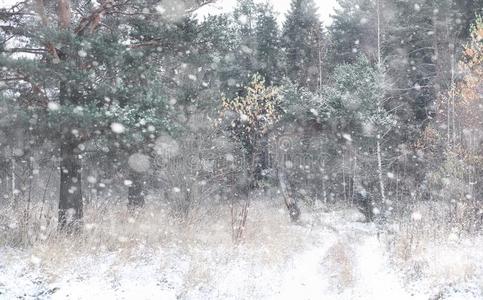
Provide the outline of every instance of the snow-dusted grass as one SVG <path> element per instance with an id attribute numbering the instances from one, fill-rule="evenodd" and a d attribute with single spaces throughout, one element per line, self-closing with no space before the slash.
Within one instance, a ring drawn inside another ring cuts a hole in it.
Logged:
<path id="1" fill-rule="evenodd" d="M 433 294 L 435 299 L 445 299 L 450 295 L 457 295 L 462 299 L 481 299 L 483 295 L 483 237 L 480 230 L 475 230 L 475 226 L 469 226 L 460 218 L 452 216 L 446 206 L 433 202 L 428 208 L 428 204 L 417 206 L 399 221 L 395 227 L 395 231 L 384 236 L 391 259 L 391 263 L 399 272 L 404 280 L 406 286 L 411 286 L 420 290 L 426 290 Z"/>
<path id="2" fill-rule="evenodd" d="M 87 209 L 83 234 L 75 237 L 61 236 L 51 227 L 31 231 L 29 242 L 13 248 L 7 230 L 19 233 L 19 226 L 7 226 L 2 234 L 10 240 L 0 250 L 0 299 L 145 299 L 481 299 L 483 287 L 482 277 L 483 263 L 482 255 L 483 239 L 473 236 L 462 237 L 457 240 L 430 240 L 413 227 L 400 226 L 389 233 L 378 234 L 375 225 L 360 222 L 361 216 L 354 210 L 344 209 L 328 212 L 303 210 L 303 217 L 299 224 L 291 224 L 280 199 L 260 199 L 251 203 L 244 240 L 240 245 L 234 245 L 231 238 L 230 211 L 227 205 L 208 210 L 199 209 L 184 220 L 176 219 L 162 206 L 149 206 L 135 215 L 129 214 L 124 206 L 113 206 L 109 209 L 91 207 Z M 413 235 L 411 251 L 401 255 L 402 244 L 408 243 L 409 234 Z"/>

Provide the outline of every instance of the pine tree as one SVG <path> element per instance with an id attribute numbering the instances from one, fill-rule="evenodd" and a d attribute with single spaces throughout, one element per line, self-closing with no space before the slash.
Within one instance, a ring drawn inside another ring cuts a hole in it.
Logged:
<path id="1" fill-rule="evenodd" d="M 401 116 L 405 120 L 414 120 L 419 127 L 426 124 L 434 113 L 433 107 L 433 100 L 450 87 L 455 77 L 455 70 L 456 61 L 462 49 L 457 46 L 461 44 L 465 25 L 475 12 L 469 14 L 461 9 L 459 1 L 448 0 L 438 1 L 408 1 L 392 0 L 388 2 L 394 13 L 387 23 L 387 40 L 384 52 L 390 59 L 386 63 L 389 76 L 396 78 L 393 95 L 409 106 L 400 112 L 412 110 L 413 114 Z"/>
<path id="2" fill-rule="evenodd" d="M 237 46 L 235 54 L 235 64 L 238 74 L 236 81 L 238 85 L 236 90 L 240 91 L 242 86 L 247 83 L 257 67 L 256 52 L 257 48 L 256 41 L 257 6 L 253 0 L 240 0 L 233 13 L 236 35 Z"/>
<path id="3" fill-rule="evenodd" d="M 268 5 L 261 5 L 258 9 L 258 13 L 256 25 L 257 64 L 257 72 L 264 76 L 268 82 L 275 83 L 280 83 L 281 79 L 281 71 L 282 59 L 280 51 L 280 41 L 277 20 L 272 6 Z"/>
<path id="4" fill-rule="evenodd" d="M 140 185 L 136 180 L 146 169 L 145 151 L 150 150 L 135 146 L 155 138 L 155 133 L 161 130 L 169 132 L 175 124 L 168 122 L 167 96 L 163 84 L 163 71 L 158 65 L 166 55 L 166 51 L 181 51 L 182 47 L 169 44 L 170 39 L 163 39 L 163 35 L 169 34 L 170 23 L 161 20 L 180 20 L 179 16 L 190 12 L 193 8 L 208 2 L 185 3 L 182 11 L 148 9 L 129 2 L 117 3 L 106 2 L 95 8 L 91 2 L 83 3 L 59 0 L 56 7 L 44 5 L 42 1 L 37 1 L 34 8 L 40 19 L 34 20 L 28 13 L 18 29 L 11 32 L 15 38 L 27 40 L 26 44 L 14 49 L 5 49 L 0 58 L 4 78 L 13 77 L 18 78 L 17 82 L 8 83 L 2 90 L 5 101 L 19 104 L 18 108 L 32 123 L 35 119 L 36 126 L 32 133 L 52 141 L 60 157 L 59 229 L 72 232 L 80 228 L 83 212 L 82 185 L 82 166 L 85 148 L 109 152 L 115 155 L 121 153 L 130 157 L 139 152 L 144 159 L 135 167 L 130 164 L 134 172 L 131 177 L 130 199 L 133 204 L 143 204 Z M 25 52 L 35 48 L 35 55 L 17 58 L 14 54 Z M 134 10 L 136 14 L 120 14 L 127 9 Z M 100 144 L 105 146 L 101 149 L 95 149 Z"/>
<path id="5" fill-rule="evenodd" d="M 395 114 L 384 106 L 384 97 L 385 89 L 384 82 L 381 78 L 381 70 L 366 58 L 361 57 L 352 64 L 346 64 L 336 67 L 332 75 L 333 83 L 325 87 L 322 94 L 322 101 L 317 109 L 317 114 L 336 131 L 336 135 L 341 136 L 344 142 L 349 144 L 361 154 L 357 160 L 364 171 L 361 175 L 362 180 L 353 184 L 369 191 L 374 195 L 378 194 L 377 198 L 379 201 L 373 201 L 371 205 L 380 212 L 385 212 L 386 201 L 385 196 L 384 178 L 382 156 L 382 144 L 386 135 L 395 127 Z"/>
<path id="6" fill-rule="evenodd" d="M 332 17 L 333 21 L 328 29 L 331 41 L 331 62 L 335 65 L 341 63 L 350 63 L 356 61 L 360 55 L 365 55 L 366 57 L 375 58 L 377 40 L 376 19 L 376 4 L 374 0 L 358 0 L 354 1 L 348 0 L 339 0 L 335 13 Z"/>
<path id="7" fill-rule="evenodd" d="M 293 0 L 285 22 L 283 27 L 282 44 L 284 48 L 286 57 L 286 73 L 291 80 L 301 86 L 305 86 L 314 91 L 319 88 L 320 82 L 321 66 L 319 56 L 322 47 L 323 37 L 322 25 L 317 14 L 317 8 L 313 0 Z"/>

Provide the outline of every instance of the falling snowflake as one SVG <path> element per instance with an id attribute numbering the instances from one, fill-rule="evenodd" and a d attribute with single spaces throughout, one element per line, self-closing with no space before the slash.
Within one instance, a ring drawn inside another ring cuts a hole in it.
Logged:
<path id="1" fill-rule="evenodd" d="M 87 52 L 84 50 L 79 50 L 78 53 L 79 57 L 82 57 L 83 58 L 87 56 Z"/>
<path id="2" fill-rule="evenodd" d="M 128 164 L 131 169 L 139 173 L 142 173 L 148 171 L 150 167 L 150 160 L 148 156 L 141 153 L 135 153 L 130 156 L 128 160 Z"/>
<path id="3" fill-rule="evenodd" d="M 110 125 L 112 131 L 117 134 L 121 134 L 125 132 L 125 128 L 123 124 L 115 122 L 111 124 L 111 127 Z"/>
<path id="4" fill-rule="evenodd" d="M 58 103 L 54 102 L 48 102 L 47 106 L 49 110 L 54 111 L 56 111 L 60 109 L 60 105 Z"/>

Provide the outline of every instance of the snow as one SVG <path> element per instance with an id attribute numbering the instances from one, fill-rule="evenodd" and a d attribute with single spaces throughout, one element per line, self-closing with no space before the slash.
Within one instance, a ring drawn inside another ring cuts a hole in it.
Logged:
<path id="1" fill-rule="evenodd" d="M 149 246 L 141 242 L 129 248 L 131 238 L 127 232 L 118 238 L 123 246 L 116 250 L 79 254 L 68 257 L 61 263 L 59 257 L 46 259 L 39 249 L 22 250 L 7 248 L 0 248 L 0 298 L 5 299 L 143 299 L 350 299 L 402 299 L 429 299 L 440 293 L 444 299 L 481 299 L 483 266 L 477 249 L 481 249 L 482 241 L 468 241 L 461 244 L 453 243 L 449 251 L 441 245 L 433 245 L 427 250 L 424 258 L 428 261 L 427 272 L 432 275 L 409 284 L 404 281 L 404 272 L 396 267 L 391 261 L 384 238 L 377 233 L 377 228 L 372 224 L 359 222 L 362 218 L 357 211 L 349 209 L 323 213 L 305 214 L 300 224 L 291 224 L 285 220 L 285 212 L 280 206 L 270 212 L 270 218 L 262 222 L 253 217 L 247 226 L 249 240 L 236 247 L 230 242 L 216 242 L 216 238 L 229 226 L 217 220 L 210 235 L 195 230 L 196 236 L 184 241 L 180 231 L 177 238 Z M 457 273 L 453 269 L 468 265 L 471 261 L 476 268 L 475 277 L 459 283 L 455 278 L 447 277 Z M 139 223 L 130 217 L 131 227 Z M 256 202 L 251 213 L 260 208 Z"/>
<path id="2" fill-rule="evenodd" d="M 350 134 L 345 133 L 343 134 L 342 135 L 342 136 L 346 141 L 351 142 L 352 142 L 352 138 Z"/>
<path id="3" fill-rule="evenodd" d="M 48 109 L 52 111 L 55 111 L 60 109 L 60 105 L 59 104 L 55 102 L 49 101 L 48 104 Z"/>
<path id="4" fill-rule="evenodd" d="M 133 153 L 128 159 L 128 164 L 131 169 L 139 173 L 142 173 L 148 171 L 150 167 L 150 160 L 149 156 L 146 155 L 141 153 Z"/>
<path id="5" fill-rule="evenodd" d="M 422 218 L 422 214 L 418 211 L 414 211 L 411 215 L 412 220 L 417 221 L 421 220 Z"/>
<path id="6" fill-rule="evenodd" d="M 125 128 L 123 124 L 115 122 L 114 121 L 111 125 L 111 129 L 114 133 L 119 134 L 123 133 L 125 132 Z"/>
<path id="7" fill-rule="evenodd" d="M 87 181 L 91 184 L 95 184 L 97 181 L 96 177 L 92 176 L 88 176 L 87 179 Z"/>
<path id="8" fill-rule="evenodd" d="M 79 50 L 78 53 L 79 57 L 83 58 L 87 56 L 87 52 L 84 50 Z"/>
<path id="9" fill-rule="evenodd" d="M 176 155 L 180 154 L 180 146 L 178 142 L 167 134 L 166 134 L 159 136 L 156 140 L 154 147 L 154 149 L 157 155 L 161 157 L 167 158 L 176 156 Z"/>
<path id="10" fill-rule="evenodd" d="M 357 269 L 357 277 L 362 279 L 358 292 L 358 299 L 416 299 L 428 299 L 425 295 L 414 296 L 407 292 L 404 288 L 401 281 L 394 272 L 389 271 L 387 258 L 382 251 L 380 243 L 374 235 L 365 240 L 358 250 L 358 255 L 357 260 L 358 264 Z"/>

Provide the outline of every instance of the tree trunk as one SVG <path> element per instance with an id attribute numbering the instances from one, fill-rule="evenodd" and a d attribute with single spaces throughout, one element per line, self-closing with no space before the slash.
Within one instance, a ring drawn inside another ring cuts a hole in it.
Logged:
<path id="1" fill-rule="evenodd" d="M 299 220 L 300 214 L 300 210 L 295 199 L 293 198 L 292 194 L 289 189 L 287 180 L 284 173 L 280 171 L 278 171 L 278 176 L 281 189 L 287 209 L 288 209 L 291 220 L 291 221 L 295 222 Z"/>
<path id="2" fill-rule="evenodd" d="M 376 137 L 376 139 L 377 170 L 379 185 L 381 200 L 381 208 L 383 210 L 378 213 L 386 213 L 385 209 L 386 203 L 383 168 L 382 167 L 381 139 L 382 140 L 381 134 L 379 131 Z M 384 83 L 385 85 L 384 73 L 382 69 L 382 51 L 381 40 L 382 36 L 381 29 L 381 13 L 380 0 L 377 0 L 376 4 L 377 6 L 377 54 L 378 63 L 377 61 L 377 68 L 379 72 L 379 80 L 381 80 L 384 90 L 385 88 Z M 379 97 L 377 105 L 377 112 L 380 113 L 383 108 L 383 103 L 384 91 Z"/>
<path id="3" fill-rule="evenodd" d="M 381 139 L 379 133 L 377 136 L 376 144 L 377 164 L 377 169 L 379 184 L 381 200 L 381 209 L 380 213 L 385 213 L 385 209 L 386 202 L 385 191 L 384 178 L 382 166 L 382 162 L 381 143 Z"/>
<path id="4" fill-rule="evenodd" d="M 11 163 L 11 190 L 12 200 L 11 198 L 12 207 L 15 209 L 17 206 L 17 196 L 16 177 L 16 161 L 13 153 L 12 152 Z"/>
<path id="5" fill-rule="evenodd" d="M 342 179 L 343 193 L 344 203 L 347 203 L 347 194 L 346 187 L 345 164 L 345 151 L 343 151 L 342 154 Z"/>
<path id="6" fill-rule="evenodd" d="M 129 186 L 128 191 L 128 207 L 130 210 L 134 210 L 134 209 L 143 207 L 145 203 L 144 193 L 143 188 L 143 183 L 141 174 L 137 173 L 131 171 L 130 176 L 131 185 Z"/>
<path id="7" fill-rule="evenodd" d="M 322 172 L 323 172 L 321 177 L 322 183 L 323 201 L 326 206 L 328 202 L 327 196 L 327 192 L 325 180 L 326 175 L 325 164 L 325 160 L 326 159 L 322 160 Z"/>
<path id="8" fill-rule="evenodd" d="M 65 231 L 71 233 L 80 229 L 82 224 L 83 210 L 83 205 L 81 183 L 81 163 L 77 152 L 76 154 L 77 144 L 73 136 L 72 137 L 69 133 L 64 139 L 61 146 L 61 161 L 60 172 L 61 172 L 59 205 L 58 218 L 59 230 Z"/>
<path id="9" fill-rule="evenodd" d="M 61 140 L 60 189 L 58 219 L 58 229 L 70 233 L 80 230 L 83 213 L 83 205 L 81 183 L 81 163 L 79 158 L 76 138 L 72 133 L 73 128 L 68 126 L 61 131 Z M 69 30 L 71 19 L 70 0 L 58 0 L 58 25 L 61 30 Z M 72 84 L 65 80 L 61 80 L 59 84 L 59 99 L 61 105 L 70 104 L 75 104 L 77 100 L 72 92 Z M 43 3 L 38 2 L 39 11 L 42 16 Z M 53 47 L 52 52 L 54 58 L 59 58 L 56 50 Z"/>
<path id="10" fill-rule="evenodd" d="M 266 133 L 259 139 L 259 149 L 255 149 L 255 153 L 250 154 L 255 158 L 254 165 L 254 179 L 258 182 L 263 180 L 266 176 L 265 172 L 269 167 L 269 156 L 268 141 L 268 137 Z"/>
<path id="11" fill-rule="evenodd" d="M 374 209 L 372 200 L 370 196 L 365 190 L 358 190 L 354 195 L 352 200 L 355 204 L 357 209 L 364 215 L 366 222 L 370 222 L 374 221 Z"/>

